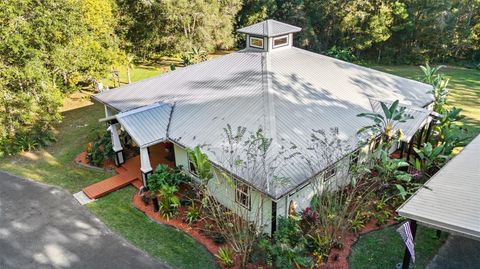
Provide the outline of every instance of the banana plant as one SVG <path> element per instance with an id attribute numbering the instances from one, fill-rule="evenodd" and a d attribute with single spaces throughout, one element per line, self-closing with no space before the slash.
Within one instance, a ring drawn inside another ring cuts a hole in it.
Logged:
<path id="1" fill-rule="evenodd" d="M 208 158 L 206 154 L 202 152 L 199 146 L 196 146 L 193 150 L 191 149 L 187 150 L 189 159 L 193 164 L 195 171 L 197 175 L 202 181 L 202 183 L 206 185 L 211 178 L 213 178 L 213 172 L 211 163 Z"/>
<path id="2" fill-rule="evenodd" d="M 437 74 L 437 72 L 445 66 L 441 65 L 436 67 L 431 67 L 427 62 L 426 65 L 420 67 L 424 74 L 423 81 L 429 84 L 433 87 L 431 91 L 427 92 L 432 94 L 434 98 L 434 111 L 442 114 L 445 110 L 445 106 L 447 103 L 447 96 L 449 92 L 448 87 L 449 79 L 442 74 Z"/>
<path id="3" fill-rule="evenodd" d="M 400 101 L 396 100 L 388 107 L 384 102 L 380 102 L 383 114 L 379 113 L 361 113 L 356 116 L 360 117 L 364 117 L 372 120 L 374 124 L 360 128 L 357 132 L 357 134 L 363 133 L 367 131 L 370 131 L 374 133 L 381 133 L 384 137 L 387 142 L 391 141 L 397 133 L 397 136 L 401 136 L 401 130 L 397 130 L 398 123 L 406 122 L 408 120 L 414 117 L 406 113 L 406 107 L 399 107 L 399 102 Z"/>

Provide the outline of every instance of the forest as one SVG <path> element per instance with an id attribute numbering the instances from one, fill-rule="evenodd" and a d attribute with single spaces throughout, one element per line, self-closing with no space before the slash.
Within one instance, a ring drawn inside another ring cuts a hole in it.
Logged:
<path id="1" fill-rule="evenodd" d="M 345 60 L 363 64 L 396 64 L 453 63 L 471 68 L 480 68 L 480 0 L 399 0 L 395 1 L 339 0 L 106 0 L 6 0 L 0 2 L 0 119 L 0 156 L 45 146 L 54 141 L 53 126 L 61 120 L 60 111 L 64 98 L 82 88 L 91 88 L 103 78 L 109 76 L 114 66 L 128 66 L 134 62 L 142 62 L 161 56 L 167 56 L 185 59 L 189 55 L 206 54 L 221 50 L 234 50 L 244 48 L 243 36 L 235 33 L 236 29 L 267 19 L 274 19 L 301 27 L 303 31 L 295 36 L 295 46 Z"/>

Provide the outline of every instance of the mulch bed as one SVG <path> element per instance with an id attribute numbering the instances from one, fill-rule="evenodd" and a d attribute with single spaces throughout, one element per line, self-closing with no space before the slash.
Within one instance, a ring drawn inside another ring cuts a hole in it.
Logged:
<path id="1" fill-rule="evenodd" d="M 90 168 L 104 170 L 115 170 L 116 168 L 114 161 L 108 159 L 103 162 L 102 166 L 95 166 L 88 163 L 87 156 L 88 152 L 84 151 L 77 155 L 74 161 L 78 164 L 85 167 Z"/>
<path id="2" fill-rule="evenodd" d="M 141 211 L 151 219 L 157 222 L 174 227 L 190 235 L 207 249 L 212 255 L 216 255 L 221 247 L 226 245 L 217 243 L 210 237 L 205 229 L 206 220 L 202 219 L 190 225 L 189 225 L 184 221 L 189 208 L 189 206 L 180 206 L 177 215 L 168 220 L 162 217 L 160 212 L 154 212 L 152 202 L 147 205 L 145 205 L 139 193 L 135 193 L 132 199 L 132 203 L 137 209 Z M 361 235 L 374 231 L 382 229 L 397 223 L 392 216 L 383 226 L 378 226 L 375 219 L 373 218 L 367 223 L 365 225 L 359 233 L 349 232 L 343 240 L 343 247 L 340 249 L 333 248 L 331 251 L 327 260 L 324 264 L 318 265 L 314 268 L 329 269 L 345 269 L 349 268 L 348 261 L 348 257 L 350 254 L 353 246 L 358 240 Z M 247 268 L 269 268 L 269 267 L 259 263 L 257 264 L 248 264 Z M 239 268 L 240 266 L 240 257 L 236 255 L 234 269 Z M 185 186 L 181 186 L 179 193 L 184 193 L 185 189 Z M 217 257 L 216 259 L 219 265 L 221 265 Z"/>
<path id="3" fill-rule="evenodd" d="M 207 250 L 213 254 L 217 254 L 218 250 L 222 245 L 217 244 L 210 238 L 205 234 L 199 231 L 199 228 L 202 227 L 202 221 L 197 222 L 191 226 L 182 220 L 185 218 L 188 209 L 187 205 L 179 207 L 178 215 L 168 220 L 161 216 L 160 212 L 154 212 L 152 203 L 151 202 L 147 205 L 145 205 L 139 193 L 135 193 L 132 200 L 133 205 L 153 220 L 163 224 L 171 226 L 183 231 L 191 236 L 204 246 Z"/>
<path id="4" fill-rule="evenodd" d="M 324 269 L 349 269 L 348 261 L 348 257 L 350 254 L 353 246 L 358 240 L 361 235 L 374 231 L 382 229 L 397 223 L 393 218 L 389 219 L 385 225 L 379 226 L 376 224 L 376 220 L 372 218 L 359 233 L 348 233 L 346 237 L 343 240 L 343 245 L 342 249 L 332 249 L 328 258 L 327 262 L 319 266 L 319 268 Z"/>

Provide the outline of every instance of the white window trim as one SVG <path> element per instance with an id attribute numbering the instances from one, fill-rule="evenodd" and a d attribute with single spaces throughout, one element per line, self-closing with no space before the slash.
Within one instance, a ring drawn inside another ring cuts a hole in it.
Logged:
<path id="1" fill-rule="evenodd" d="M 280 36 L 273 38 L 272 43 L 272 48 L 277 48 L 281 47 L 288 46 L 290 41 L 289 35 L 283 35 L 285 36 Z M 285 38 L 287 39 L 286 43 L 278 45 L 275 45 L 275 41 L 279 39 L 282 39 Z"/>
<path id="2" fill-rule="evenodd" d="M 265 47 L 265 43 L 263 38 L 252 36 L 250 36 L 249 39 L 249 46 L 255 48 L 264 49 Z M 252 44 L 252 39 L 257 39 L 261 41 L 262 42 L 262 46 L 257 46 Z"/>
<path id="3" fill-rule="evenodd" d="M 248 210 L 252 209 L 251 208 L 251 187 L 242 182 L 236 181 L 235 188 L 235 202 L 239 205 L 243 207 Z M 239 198 L 239 194 L 242 194 L 246 196 L 248 205 L 244 205 L 240 200 Z M 239 190 L 239 186 L 245 186 L 247 187 L 247 191 L 246 193 L 240 189 Z"/>

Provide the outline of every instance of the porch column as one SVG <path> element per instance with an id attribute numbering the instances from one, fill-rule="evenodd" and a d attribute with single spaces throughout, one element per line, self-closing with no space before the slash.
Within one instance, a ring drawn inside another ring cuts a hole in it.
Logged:
<path id="1" fill-rule="evenodd" d="M 406 161 L 409 162 L 410 156 L 413 149 L 414 141 L 414 137 L 412 137 L 410 141 L 409 146 L 407 153 Z"/>
<path id="2" fill-rule="evenodd" d="M 141 166 L 140 170 L 141 170 L 143 186 L 147 188 L 147 184 L 148 176 L 152 174 L 153 172 L 153 170 L 150 163 L 149 155 L 148 151 L 148 147 L 141 147 L 140 150 L 140 154 Z"/>
<path id="3" fill-rule="evenodd" d="M 425 142 L 428 142 L 429 140 L 429 139 L 433 125 L 434 125 L 434 119 L 431 119 L 429 123 L 428 128 L 426 133 Z"/>
<path id="4" fill-rule="evenodd" d="M 401 141 L 400 144 L 401 144 L 400 149 L 400 159 L 403 159 L 404 158 L 405 144 L 407 144 L 403 141 Z"/>
<path id="5" fill-rule="evenodd" d="M 422 141 L 423 135 L 425 128 L 425 124 L 420 131 L 418 135 L 417 143 L 417 147 L 420 148 L 422 144 Z"/>
<path id="6" fill-rule="evenodd" d="M 107 129 L 111 134 L 112 147 L 114 152 L 115 152 L 115 164 L 118 166 L 122 165 L 124 162 L 123 148 L 122 148 L 117 129 L 118 122 L 117 124 L 111 124 Z"/>

